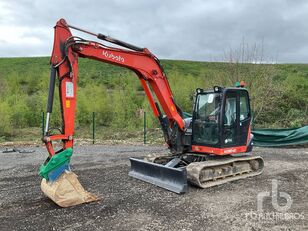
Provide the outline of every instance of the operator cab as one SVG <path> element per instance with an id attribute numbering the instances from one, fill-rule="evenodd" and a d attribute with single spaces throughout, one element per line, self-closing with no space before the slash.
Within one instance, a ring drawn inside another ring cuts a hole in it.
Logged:
<path id="1" fill-rule="evenodd" d="M 207 91 L 200 89 L 196 90 L 195 104 L 193 113 L 192 124 L 192 145 L 202 147 L 221 148 L 226 148 L 243 146 L 247 146 L 247 141 L 251 119 L 251 113 L 249 101 L 249 96 L 248 92 L 245 88 L 239 87 L 222 88 L 222 87 L 215 86 L 213 90 Z"/>

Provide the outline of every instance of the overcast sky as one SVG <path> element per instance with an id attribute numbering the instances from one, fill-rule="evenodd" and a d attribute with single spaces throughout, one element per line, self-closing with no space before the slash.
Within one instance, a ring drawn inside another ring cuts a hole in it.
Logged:
<path id="1" fill-rule="evenodd" d="M 50 56 L 53 40 L 53 27 L 58 19 L 65 18 L 68 23 L 87 29 L 94 32 L 99 32 L 142 47 L 146 47 L 161 59 L 176 59 L 210 61 L 223 61 L 226 54 L 232 49 L 240 47 L 243 42 L 250 46 L 263 43 L 264 57 L 270 61 L 304 63 L 308 63 L 308 0 L 302 0 L 182 0 L 76 0 L 72 1 L 56 0 L 0 0 L 0 57 L 31 56 Z M 82 35 L 73 31 L 77 35 Z M 90 37 L 82 36 L 89 39 Z"/>

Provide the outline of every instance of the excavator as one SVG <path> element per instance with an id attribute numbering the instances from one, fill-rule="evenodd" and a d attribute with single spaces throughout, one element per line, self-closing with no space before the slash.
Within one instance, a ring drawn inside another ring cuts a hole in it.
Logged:
<path id="1" fill-rule="evenodd" d="M 146 48 L 142 48 L 100 33 L 94 33 L 67 23 L 64 19 L 60 19 L 55 25 L 53 50 L 50 61 L 51 67 L 46 118 L 43 140 L 49 154 L 47 159 L 40 167 L 39 174 L 42 178 L 41 187 L 43 193 L 61 207 L 66 207 L 98 200 L 97 196 L 85 190 L 77 179 L 77 175 L 70 170 L 70 162 L 73 152 L 74 130 L 74 123 L 78 75 L 78 57 L 87 58 L 127 68 L 133 71 L 139 79 L 154 115 L 160 123 L 165 141 L 170 151 L 168 155 L 142 159 L 130 158 L 131 168 L 128 174 L 132 177 L 155 185 L 179 194 L 187 192 L 188 182 L 202 188 L 206 188 L 232 181 L 262 174 L 264 163 L 262 157 L 252 155 L 253 144 L 251 131 L 251 114 L 249 94 L 243 82 L 239 82 L 233 87 L 226 87 L 214 86 L 211 90 L 196 89 L 193 106 L 193 114 L 186 119 L 184 113 L 174 99 L 167 77 L 158 58 Z M 59 133 L 54 134 L 50 124 L 56 80 L 58 82 L 61 113 L 63 123 Z M 72 35 L 70 28 L 85 33 L 117 46 L 111 46 L 95 41 L 91 41 Z M 58 150 L 54 150 L 53 142 L 60 142 L 62 147 Z"/>

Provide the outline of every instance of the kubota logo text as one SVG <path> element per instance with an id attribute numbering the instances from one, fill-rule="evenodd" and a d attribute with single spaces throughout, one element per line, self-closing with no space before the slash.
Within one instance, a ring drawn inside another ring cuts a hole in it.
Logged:
<path id="1" fill-rule="evenodd" d="M 121 62 L 123 62 L 124 64 L 125 60 L 125 59 L 119 55 L 115 55 L 112 53 L 108 53 L 107 51 L 103 51 L 103 52 L 102 54 L 107 58 Z"/>

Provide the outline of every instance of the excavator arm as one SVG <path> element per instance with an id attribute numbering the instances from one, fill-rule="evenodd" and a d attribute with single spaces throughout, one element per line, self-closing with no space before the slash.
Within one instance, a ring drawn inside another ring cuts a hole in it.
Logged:
<path id="1" fill-rule="evenodd" d="M 54 44 L 51 59 L 51 71 L 49 92 L 47 108 L 47 114 L 44 141 L 51 157 L 56 153 L 53 148 L 52 141 L 59 140 L 63 140 L 63 149 L 73 148 L 74 126 L 78 72 L 78 57 L 88 58 L 115 65 L 127 68 L 135 72 L 140 81 L 148 99 L 152 110 L 154 114 L 159 120 L 161 124 L 167 144 L 171 146 L 170 128 L 176 123 L 179 128 L 184 131 L 185 125 L 181 115 L 181 111 L 175 103 L 167 78 L 159 61 L 147 48 L 141 48 L 101 34 L 95 34 L 76 27 L 68 25 L 64 19 L 60 19 L 55 26 L 55 31 Z M 63 121 L 62 134 L 54 135 L 49 134 L 49 127 L 50 115 L 52 111 L 54 89 L 56 76 L 58 76 L 62 118 Z M 129 49 L 123 49 L 107 46 L 97 42 L 86 40 L 73 36 L 70 31 L 70 27 L 93 35 L 98 38 Z M 160 110 L 159 104 L 160 104 L 167 118 L 164 118 Z M 153 92 L 159 103 L 155 102 Z"/>
<path id="2" fill-rule="evenodd" d="M 96 34 L 68 24 L 64 19 L 60 19 L 56 24 L 55 28 L 53 49 L 50 61 L 51 67 L 46 122 L 43 139 L 49 154 L 48 158 L 40 168 L 39 175 L 43 177 L 41 188 L 45 194 L 60 206 L 65 207 L 93 201 L 98 199 L 94 195 L 84 190 L 78 180 L 76 175 L 70 171 L 70 160 L 73 153 L 74 127 L 75 112 L 77 95 L 78 67 L 78 59 L 79 57 L 92 59 L 111 64 L 127 68 L 135 72 L 140 81 L 148 99 L 154 114 L 159 120 L 163 131 L 165 140 L 171 150 L 180 150 L 178 143 L 174 141 L 173 135 L 175 130 L 179 131 L 184 133 L 185 125 L 180 108 L 175 103 L 167 78 L 159 61 L 148 49 L 138 47 L 102 34 Z M 52 134 L 49 124 L 50 124 L 56 80 L 58 80 L 60 105 L 62 118 L 62 126 L 60 134 Z M 98 42 L 86 40 L 72 35 L 70 28 L 84 32 L 93 35 L 97 38 L 117 45 L 117 47 L 110 47 Z M 62 141 L 62 148 L 59 150 L 54 150 L 53 141 Z M 164 116 L 160 109 L 160 105 L 165 114 Z M 131 160 L 131 162 L 138 164 L 137 161 Z M 180 174 L 184 175 L 181 170 Z"/>

